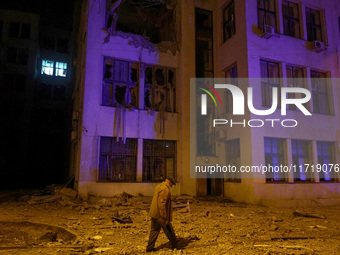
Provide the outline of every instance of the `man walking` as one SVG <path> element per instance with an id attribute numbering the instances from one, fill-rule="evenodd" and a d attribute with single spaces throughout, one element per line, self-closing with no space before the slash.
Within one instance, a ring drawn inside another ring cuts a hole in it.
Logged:
<path id="1" fill-rule="evenodd" d="M 151 220 L 151 227 L 148 244 L 146 250 L 148 252 L 155 251 L 155 244 L 160 231 L 162 229 L 169 240 L 172 249 L 176 248 L 177 242 L 176 236 L 173 229 L 172 224 L 171 226 L 173 207 L 172 209 L 170 188 L 174 185 L 176 185 L 175 179 L 171 177 L 167 177 L 165 181 L 157 185 L 155 188 L 152 201 L 149 216 L 150 214 Z"/>

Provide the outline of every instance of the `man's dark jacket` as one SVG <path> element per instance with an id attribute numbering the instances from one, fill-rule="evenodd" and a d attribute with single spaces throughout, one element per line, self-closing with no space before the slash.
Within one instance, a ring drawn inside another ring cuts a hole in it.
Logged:
<path id="1" fill-rule="evenodd" d="M 151 217 L 155 219 L 161 223 L 164 224 L 168 223 L 172 221 L 172 214 L 173 210 L 171 202 L 171 198 L 170 187 L 165 183 L 167 182 L 162 182 L 156 186 L 154 192 L 150 210 L 149 215 Z"/>

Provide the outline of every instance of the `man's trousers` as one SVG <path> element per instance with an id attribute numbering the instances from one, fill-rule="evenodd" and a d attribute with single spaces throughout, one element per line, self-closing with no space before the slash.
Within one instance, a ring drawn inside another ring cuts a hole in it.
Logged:
<path id="1" fill-rule="evenodd" d="M 152 218 L 151 219 L 151 227 L 148 244 L 146 250 L 152 250 L 155 246 L 155 244 L 161 229 L 162 229 L 169 240 L 170 242 L 171 248 L 176 248 L 177 242 L 176 236 L 175 234 L 172 226 L 170 222 L 167 226 L 166 224 L 166 226 L 159 223 L 156 219 Z"/>

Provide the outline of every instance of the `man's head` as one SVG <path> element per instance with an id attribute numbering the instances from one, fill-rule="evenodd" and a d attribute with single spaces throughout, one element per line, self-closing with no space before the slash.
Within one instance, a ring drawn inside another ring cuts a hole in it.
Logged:
<path id="1" fill-rule="evenodd" d="M 167 184 L 171 187 L 174 185 L 176 185 L 176 182 L 174 178 L 169 176 L 169 177 L 166 178 L 166 180 Z"/>

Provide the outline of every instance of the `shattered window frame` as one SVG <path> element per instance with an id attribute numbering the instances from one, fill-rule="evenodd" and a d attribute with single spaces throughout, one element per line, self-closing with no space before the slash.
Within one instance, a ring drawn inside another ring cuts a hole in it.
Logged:
<path id="1" fill-rule="evenodd" d="M 121 140 L 117 141 L 117 137 L 100 137 L 100 154 L 99 161 L 98 182 L 135 182 L 137 175 L 137 161 L 138 141 L 137 139 L 127 138 L 125 143 Z"/>
<path id="2" fill-rule="evenodd" d="M 176 72 L 175 68 L 169 68 L 160 66 L 148 65 L 145 67 L 144 78 L 144 109 L 147 110 L 163 111 L 168 112 L 176 112 Z"/>
<path id="3" fill-rule="evenodd" d="M 143 182 L 157 182 L 164 181 L 168 175 L 176 179 L 176 141 L 168 140 L 161 140 L 143 139 Z"/>
<path id="4" fill-rule="evenodd" d="M 139 64 L 124 60 L 122 60 L 110 57 L 104 57 L 104 62 L 102 95 L 102 106 L 121 107 L 125 107 L 129 108 L 133 107 L 138 109 L 139 71 Z"/>

